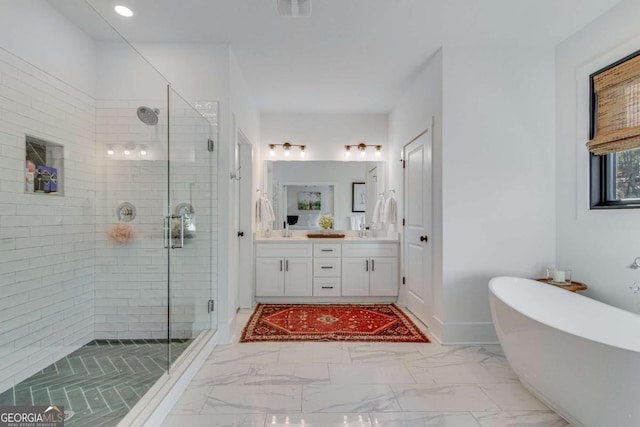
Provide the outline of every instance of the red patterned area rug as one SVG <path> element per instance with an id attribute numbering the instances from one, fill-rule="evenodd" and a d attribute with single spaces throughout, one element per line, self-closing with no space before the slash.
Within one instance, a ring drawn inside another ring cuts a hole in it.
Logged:
<path id="1" fill-rule="evenodd" d="M 242 333 L 240 342 L 301 341 L 345 341 L 426 343 L 430 342 L 424 333 L 394 304 L 341 304 L 337 305 L 319 304 L 258 304 Z"/>

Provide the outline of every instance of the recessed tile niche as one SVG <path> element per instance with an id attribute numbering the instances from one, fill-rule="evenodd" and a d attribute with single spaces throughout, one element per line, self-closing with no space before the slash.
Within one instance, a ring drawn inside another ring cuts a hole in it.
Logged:
<path id="1" fill-rule="evenodd" d="M 27 135 L 25 138 L 25 155 L 26 159 L 25 168 L 25 193 L 34 194 L 60 195 L 64 195 L 64 185 L 63 181 L 64 171 L 64 164 L 63 145 L 44 140 Z"/>

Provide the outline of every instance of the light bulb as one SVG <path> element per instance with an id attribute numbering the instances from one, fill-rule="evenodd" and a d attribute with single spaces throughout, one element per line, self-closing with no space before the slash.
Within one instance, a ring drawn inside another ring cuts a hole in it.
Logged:
<path id="1" fill-rule="evenodd" d="M 146 156 L 147 154 L 147 153 L 146 149 L 141 149 L 140 151 L 140 155 L 142 156 Z"/>
<path id="2" fill-rule="evenodd" d="M 269 144 L 269 155 L 271 156 L 275 156 L 275 145 L 271 144 Z"/>
<path id="3" fill-rule="evenodd" d="M 123 5 L 116 5 L 114 8 L 115 12 L 124 17 L 132 17 L 134 13 L 131 9 Z"/>
<path id="4" fill-rule="evenodd" d="M 345 157 L 350 157 L 351 155 L 351 150 L 349 146 L 345 146 Z"/>
<path id="5" fill-rule="evenodd" d="M 107 150 L 107 154 L 110 156 L 113 156 L 115 154 L 115 150 L 114 152 L 113 148 L 109 147 Z"/>
<path id="6" fill-rule="evenodd" d="M 287 158 L 290 154 L 290 150 L 285 150 L 284 156 L 285 155 Z"/>
<path id="7" fill-rule="evenodd" d="M 306 154 L 304 150 L 303 149 L 300 153 L 300 157 L 303 158 L 307 155 Z"/>
<path id="8" fill-rule="evenodd" d="M 361 157 L 365 157 L 366 153 L 365 150 L 360 150 L 360 155 Z"/>
<path id="9" fill-rule="evenodd" d="M 376 157 L 381 157 L 381 146 L 376 146 Z"/>
<path id="10" fill-rule="evenodd" d="M 130 151 L 129 149 L 125 149 L 123 152 L 123 155 L 128 156 L 132 153 Z"/>
<path id="11" fill-rule="evenodd" d="M 300 149 L 300 157 L 303 158 L 306 156 L 306 150 L 305 152 L 306 146 L 303 145 L 299 147 Z"/>

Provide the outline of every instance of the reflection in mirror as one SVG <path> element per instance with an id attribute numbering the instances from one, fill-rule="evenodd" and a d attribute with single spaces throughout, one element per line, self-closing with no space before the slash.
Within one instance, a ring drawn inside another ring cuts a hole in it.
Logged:
<path id="1" fill-rule="evenodd" d="M 265 161 L 265 182 L 272 201 L 276 219 L 274 229 L 282 229 L 285 223 L 289 223 L 289 228 L 295 230 L 319 230 L 318 220 L 321 215 L 332 215 L 334 219 L 334 230 L 358 230 L 360 225 L 373 226 L 371 219 L 376 201 L 380 194 L 385 192 L 385 162 L 305 161 Z M 359 194 L 353 194 L 354 189 Z"/>

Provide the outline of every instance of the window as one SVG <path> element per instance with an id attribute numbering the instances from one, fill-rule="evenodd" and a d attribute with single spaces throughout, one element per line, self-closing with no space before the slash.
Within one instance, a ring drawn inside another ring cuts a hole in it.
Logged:
<path id="1" fill-rule="evenodd" d="M 591 99 L 590 110 L 590 141 L 586 144 L 591 153 L 591 208 L 640 208 L 640 51 L 598 71 L 590 76 Z"/>

